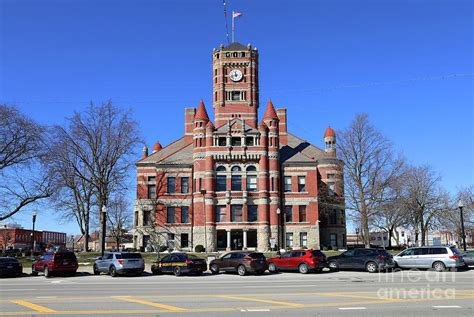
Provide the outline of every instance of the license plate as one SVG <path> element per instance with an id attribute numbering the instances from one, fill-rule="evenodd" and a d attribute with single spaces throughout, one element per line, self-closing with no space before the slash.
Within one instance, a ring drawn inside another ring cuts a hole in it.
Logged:
<path id="1" fill-rule="evenodd" d="M 68 265 L 70 263 L 66 261 L 63 262 L 64 265 Z"/>
<path id="2" fill-rule="evenodd" d="M 8 270 L 9 269 L 13 268 L 13 266 L 7 266 Z"/>

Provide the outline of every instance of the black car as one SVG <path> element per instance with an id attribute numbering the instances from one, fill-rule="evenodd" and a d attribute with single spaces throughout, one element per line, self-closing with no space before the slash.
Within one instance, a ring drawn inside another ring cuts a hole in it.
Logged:
<path id="1" fill-rule="evenodd" d="M 347 251 L 337 256 L 332 256 L 327 259 L 329 270 L 334 271 L 348 269 L 358 269 L 365 270 L 371 273 L 377 272 L 378 270 L 382 270 L 392 268 L 395 266 L 392 255 L 384 249 L 366 248 L 355 248 Z"/>
<path id="2" fill-rule="evenodd" d="M 14 277 L 21 276 L 22 274 L 23 268 L 21 263 L 19 263 L 17 259 L 12 257 L 0 257 L 0 277 Z"/>
<path id="3" fill-rule="evenodd" d="M 191 254 L 181 253 L 172 253 L 158 260 L 152 264 L 151 270 L 154 275 L 158 274 L 167 273 L 172 273 L 177 276 L 185 274 L 189 274 L 202 275 L 203 272 L 207 270 L 206 260 L 203 259 Z"/>

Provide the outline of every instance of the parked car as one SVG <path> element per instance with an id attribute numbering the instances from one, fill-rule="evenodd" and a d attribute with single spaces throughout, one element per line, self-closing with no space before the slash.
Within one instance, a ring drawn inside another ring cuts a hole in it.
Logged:
<path id="1" fill-rule="evenodd" d="M 73 252 L 63 251 L 58 251 L 54 252 L 48 252 L 44 254 L 37 259 L 32 263 L 32 275 L 34 276 L 38 275 L 38 272 L 43 272 L 45 277 L 48 278 L 54 274 L 75 275 L 77 271 L 78 267 L 78 262 L 76 257 Z"/>
<path id="2" fill-rule="evenodd" d="M 326 256 L 319 250 L 292 250 L 294 251 L 289 251 L 277 257 L 267 259 L 268 267 L 269 272 L 276 272 L 279 270 L 289 270 L 293 271 L 296 270 L 303 274 L 313 271 L 317 272 L 321 272 L 327 265 Z"/>
<path id="3" fill-rule="evenodd" d="M 466 252 L 462 254 L 464 262 L 466 267 L 474 267 L 474 250 L 467 250 Z"/>
<path id="4" fill-rule="evenodd" d="M 16 258 L 10 257 L 0 257 L 0 277 L 14 277 L 21 276 L 23 271 L 23 269 L 22 265 Z"/>
<path id="5" fill-rule="evenodd" d="M 206 260 L 191 254 L 181 253 L 172 253 L 158 260 L 151 265 L 151 270 L 154 275 L 158 274 L 167 273 L 172 273 L 177 276 L 192 273 L 190 274 L 202 275 L 203 272 L 207 270 L 207 265 Z"/>
<path id="6" fill-rule="evenodd" d="M 101 273 L 107 273 L 114 277 L 121 275 L 130 274 L 141 275 L 144 271 L 145 266 L 144 261 L 140 253 L 116 252 L 111 252 L 109 253 L 105 253 L 103 257 L 97 258 L 93 266 L 93 271 L 95 275 L 99 275 Z"/>
<path id="7" fill-rule="evenodd" d="M 361 269 L 373 273 L 381 270 L 393 268 L 395 266 L 392 255 L 387 251 L 383 249 L 369 248 L 357 248 L 346 251 L 337 256 L 332 256 L 327 259 L 329 270 L 334 271 L 348 269 Z"/>
<path id="8" fill-rule="evenodd" d="M 254 273 L 258 275 L 263 274 L 268 267 L 266 259 L 263 253 L 250 251 L 234 251 L 225 254 L 221 257 L 211 261 L 209 265 L 209 268 L 212 274 L 217 274 L 222 271 L 223 272 L 237 272 L 240 276 L 244 276 L 248 273 Z"/>
<path id="9" fill-rule="evenodd" d="M 416 247 L 407 249 L 393 257 L 397 266 L 401 268 L 412 268 L 429 269 L 433 268 L 437 271 L 443 271 L 447 268 L 453 268 L 462 267 L 465 265 L 461 252 L 454 247 L 438 246 L 426 246 L 422 247 Z"/>

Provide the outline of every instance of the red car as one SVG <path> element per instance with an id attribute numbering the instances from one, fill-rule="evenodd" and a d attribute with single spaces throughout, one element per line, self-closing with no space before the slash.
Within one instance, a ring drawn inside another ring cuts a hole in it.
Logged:
<path id="1" fill-rule="evenodd" d="M 276 272 L 279 270 L 283 271 L 286 270 L 291 271 L 296 270 L 303 274 L 305 274 L 311 271 L 320 272 L 327 266 L 326 257 L 320 250 L 293 250 L 285 253 L 280 256 L 268 259 L 267 259 L 269 271 L 272 272 Z"/>
<path id="2" fill-rule="evenodd" d="M 78 262 L 74 252 L 58 251 L 56 252 L 48 252 L 44 254 L 39 258 L 33 262 L 32 267 L 32 275 L 34 276 L 38 275 L 38 272 L 43 272 L 45 277 L 48 278 L 54 274 L 75 275 L 78 268 Z"/>

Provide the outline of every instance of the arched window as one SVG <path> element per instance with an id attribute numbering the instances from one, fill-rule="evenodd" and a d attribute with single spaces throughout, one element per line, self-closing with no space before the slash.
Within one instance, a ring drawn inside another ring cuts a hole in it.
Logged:
<path id="1" fill-rule="evenodd" d="M 225 166 L 218 166 L 215 171 L 219 173 L 216 176 L 216 192 L 220 192 L 225 191 L 227 190 L 226 181 L 227 178 L 225 174 L 221 173 L 227 171 Z"/>
<path id="2" fill-rule="evenodd" d="M 256 171 L 256 167 L 254 166 L 248 166 L 246 169 L 247 172 L 255 172 Z"/>
<path id="3" fill-rule="evenodd" d="M 242 189 L 242 175 L 239 174 L 239 175 L 232 174 L 231 177 L 231 190 L 234 191 L 241 191 Z M 234 166 L 230 169 L 232 173 L 236 173 L 241 172 L 241 168 L 238 166 Z"/>
<path id="4" fill-rule="evenodd" d="M 242 169 L 238 166 L 234 166 L 231 168 L 231 172 L 240 172 L 241 170 Z"/>

